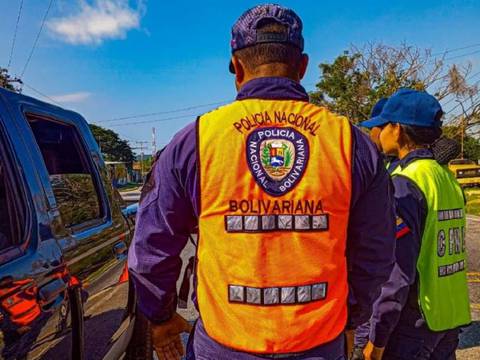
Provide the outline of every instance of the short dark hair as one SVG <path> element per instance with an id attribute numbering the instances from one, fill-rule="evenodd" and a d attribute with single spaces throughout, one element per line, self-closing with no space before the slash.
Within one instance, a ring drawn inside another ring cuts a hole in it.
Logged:
<path id="1" fill-rule="evenodd" d="M 409 125 L 401 125 L 404 132 L 411 141 L 416 145 L 430 146 L 442 135 L 442 131 L 441 127 L 425 127 Z"/>
<path id="2" fill-rule="evenodd" d="M 235 51 L 234 55 L 238 57 L 246 67 L 248 71 L 253 72 L 261 65 L 279 63 L 286 64 L 293 69 L 295 69 L 299 67 L 302 56 L 302 51 L 297 47 L 288 43 L 261 43 Z M 257 32 L 262 33 L 284 33 L 288 31 L 286 26 L 274 21 L 267 21 L 258 25 Z"/>

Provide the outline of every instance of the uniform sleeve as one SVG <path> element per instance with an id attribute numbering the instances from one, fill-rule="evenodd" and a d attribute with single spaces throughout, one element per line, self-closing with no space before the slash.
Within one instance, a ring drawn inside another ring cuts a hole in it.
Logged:
<path id="1" fill-rule="evenodd" d="M 380 287 L 388 278 L 394 263 L 394 249 L 395 245 L 394 232 L 394 212 L 393 189 L 382 159 L 375 146 L 357 127 L 352 127 L 354 144 L 353 153 L 352 186 L 352 199 L 347 241 L 347 256 L 349 283 L 349 320 L 347 326 L 351 328 L 355 328 L 368 321 L 372 312 L 372 307 L 380 292 Z"/>
<path id="2" fill-rule="evenodd" d="M 415 284 L 416 278 L 416 265 L 419 254 L 424 225 L 427 213 L 425 200 L 420 190 L 407 178 L 397 175 L 393 180 L 395 191 L 396 217 L 396 263 L 388 281 L 382 286 L 381 295 L 375 304 L 371 321 L 370 339 L 377 347 L 384 347 L 398 322 L 403 308 L 406 304 L 411 286 Z"/>
<path id="3" fill-rule="evenodd" d="M 130 272 L 137 294 L 137 304 L 140 311 L 152 322 L 161 322 L 169 319 L 176 310 L 177 302 L 176 282 L 179 277 L 182 263 L 180 254 L 187 242 L 188 237 L 196 225 L 197 221 L 197 205 L 194 199 L 197 172 L 196 167 L 196 139 L 195 124 L 191 124 L 177 134 L 161 154 L 155 163 L 150 177 L 144 186 L 136 221 L 136 229 L 134 238 L 129 250 L 128 264 Z"/>

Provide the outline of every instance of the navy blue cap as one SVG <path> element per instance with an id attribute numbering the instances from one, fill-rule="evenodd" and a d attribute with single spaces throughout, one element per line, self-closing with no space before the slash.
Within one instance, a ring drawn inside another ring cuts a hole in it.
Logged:
<path id="1" fill-rule="evenodd" d="M 264 4 L 252 8 L 243 13 L 233 26 L 232 30 L 231 47 L 232 53 L 238 50 L 261 43 L 288 43 L 298 47 L 302 52 L 304 48 L 304 39 L 302 33 L 303 25 L 301 20 L 297 14 L 292 10 L 275 4 Z M 285 26 L 287 30 L 286 34 L 280 33 L 273 33 L 263 32 L 257 33 L 257 27 L 268 21 L 277 22 Z M 232 65 L 230 62 L 230 70 L 233 74 Z"/>
<path id="2" fill-rule="evenodd" d="M 402 88 L 395 93 L 386 101 L 380 114 L 374 116 L 372 110 L 372 118 L 361 123 L 360 126 L 370 128 L 382 126 L 391 123 L 396 123 L 424 127 L 441 127 L 442 123 L 440 119 L 443 113 L 441 106 L 437 99 L 433 96 L 424 91 L 419 91 L 407 88 Z"/>
<path id="3" fill-rule="evenodd" d="M 370 118 L 372 118 L 378 116 L 382 112 L 383 108 L 388 100 L 388 98 L 381 98 L 381 99 L 377 101 L 377 102 L 372 109 L 370 116 Z M 367 120 L 362 122 L 358 125 L 360 126 L 368 128 L 375 127 L 373 126 L 368 126 L 368 121 L 370 120 Z M 367 125 L 363 125 L 366 123 L 367 123 Z"/>

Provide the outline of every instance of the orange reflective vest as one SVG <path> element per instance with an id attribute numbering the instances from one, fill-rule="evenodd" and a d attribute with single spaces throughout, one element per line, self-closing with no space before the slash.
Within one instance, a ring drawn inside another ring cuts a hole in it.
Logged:
<path id="1" fill-rule="evenodd" d="M 350 124 L 346 118 L 337 116 L 320 107 L 301 101 L 281 101 L 249 99 L 232 103 L 200 117 L 197 122 L 201 209 L 199 219 L 199 240 L 197 252 L 197 293 L 200 315 L 209 336 L 223 345 L 245 352 L 270 354 L 301 352 L 333 340 L 343 331 L 346 324 L 348 287 L 345 251 L 351 194 L 352 141 Z"/>

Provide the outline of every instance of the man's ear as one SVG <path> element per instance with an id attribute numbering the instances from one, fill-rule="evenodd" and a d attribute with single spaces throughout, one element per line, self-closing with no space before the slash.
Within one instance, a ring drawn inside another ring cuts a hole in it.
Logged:
<path id="1" fill-rule="evenodd" d="M 308 66 L 309 58 L 307 54 L 302 54 L 302 58 L 300 63 L 299 76 L 299 80 L 303 79 L 304 76 L 306 72 Z"/>
<path id="2" fill-rule="evenodd" d="M 404 142 L 405 140 L 405 135 L 401 126 L 399 123 L 390 123 L 390 124 L 392 127 L 393 133 L 395 137 L 396 142 L 400 143 L 399 144 Z"/>
<path id="3" fill-rule="evenodd" d="M 233 54 L 231 60 L 235 73 L 235 80 L 238 88 L 244 81 L 245 79 L 245 71 L 243 66 L 238 58 L 234 55 Z"/>

